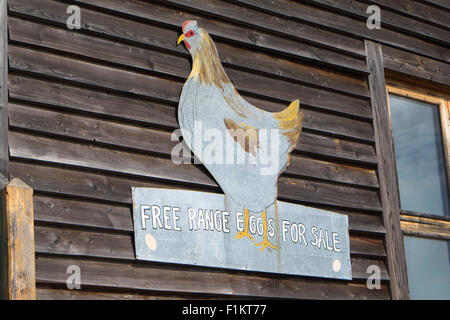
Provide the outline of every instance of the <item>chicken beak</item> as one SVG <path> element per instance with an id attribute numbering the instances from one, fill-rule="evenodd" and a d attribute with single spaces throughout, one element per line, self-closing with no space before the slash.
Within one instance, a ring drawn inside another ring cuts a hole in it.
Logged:
<path id="1" fill-rule="evenodd" d="M 179 38 L 178 37 L 177 45 L 178 45 L 182 42 L 180 41 L 184 41 L 185 37 L 184 38 L 184 34 L 181 34 Z"/>

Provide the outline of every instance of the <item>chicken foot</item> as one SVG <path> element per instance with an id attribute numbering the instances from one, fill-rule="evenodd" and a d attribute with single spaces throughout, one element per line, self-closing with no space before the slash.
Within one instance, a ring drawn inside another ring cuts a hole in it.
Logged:
<path id="1" fill-rule="evenodd" d="M 249 238 L 253 241 L 254 240 L 252 236 L 248 233 L 249 215 L 249 214 L 248 210 L 244 208 L 244 214 L 245 212 L 244 220 L 245 226 L 244 231 L 239 231 L 235 237 L 235 238 L 240 239 L 244 237 L 248 237 Z"/>
<path id="2" fill-rule="evenodd" d="M 264 232 L 264 240 L 261 242 L 254 245 L 257 246 L 261 246 L 260 251 L 262 252 L 265 248 L 270 247 L 274 249 L 278 249 L 278 247 L 273 245 L 269 240 L 268 242 L 267 230 L 267 226 L 266 211 L 263 211 L 262 213 Z"/>

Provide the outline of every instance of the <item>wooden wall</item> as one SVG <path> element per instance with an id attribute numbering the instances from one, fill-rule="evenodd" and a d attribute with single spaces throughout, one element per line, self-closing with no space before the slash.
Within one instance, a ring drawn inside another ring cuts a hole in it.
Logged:
<path id="1" fill-rule="evenodd" d="M 405 76 L 410 75 L 444 86 L 449 84 L 450 7 L 443 1 L 384 1 L 316 0 L 311 1 L 263 0 L 168 0 L 162 1 L 104 0 L 57 1 L 53 0 L 8 0 L 9 62 L 9 178 L 19 177 L 34 189 L 37 297 L 70 299 L 109 298 L 120 299 L 242 297 L 335 299 L 388 299 L 390 295 L 384 243 L 385 233 L 379 191 L 375 143 L 364 38 L 383 44 L 386 69 Z M 279 196 L 281 200 L 332 210 L 349 216 L 353 282 L 139 262 L 135 260 L 130 186 L 169 187 L 220 192 L 220 188 L 202 166 L 174 165 L 170 159 L 170 133 L 177 127 L 176 110 L 181 89 L 191 67 L 190 58 L 184 48 L 175 46 L 181 24 L 188 19 L 196 19 L 213 37 L 226 70 L 236 87 L 249 102 L 270 111 L 280 111 L 298 97 L 305 112 L 304 129 L 287 172 L 279 179 Z M 367 30 L 365 9 L 371 3 L 382 7 L 382 30 Z M 66 289 L 66 267 L 74 264 L 80 266 L 82 274 L 82 291 Z M 68 4 L 80 5 L 82 30 L 70 31 L 66 27 Z M 381 290 L 368 290 L 366 268 L 372 264 L 380 265 L 382 272 Z"/>

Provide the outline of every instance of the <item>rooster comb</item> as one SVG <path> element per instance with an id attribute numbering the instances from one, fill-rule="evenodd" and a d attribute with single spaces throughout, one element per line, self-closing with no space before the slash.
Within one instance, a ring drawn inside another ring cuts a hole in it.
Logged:
<path id="1" fill-rule="evenodd" d="M 194 30 L 195 31 L 197 29 L 198 25 L 197 26 L 197 21 L 193 20 L 187 20 L 183 23 L 182 28 L 183 32 L 190 30 Z"/>

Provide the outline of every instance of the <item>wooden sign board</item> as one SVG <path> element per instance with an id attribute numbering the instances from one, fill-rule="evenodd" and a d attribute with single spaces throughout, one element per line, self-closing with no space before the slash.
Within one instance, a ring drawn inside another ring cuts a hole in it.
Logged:
<path id="1" fill-rule="evenodd" d="M 279 201 L 267 210 L 267 231 L 270 242 L 278 249 L 268 248 L 261 250 L 256 244 L 263 240 L 264 231 L 261 213 L 249 212 L 248 231 L 253 240 L 248 237 L 239 239 L 235 236 L 245 229 L 243 209 L 222 194 L 181 190 L 153 188 L 132 188 L 135 243 L 137 259 L 149 261 L 244 270 L 351 280 L 351 272 L 350 251 L 347 216 L 313 208 Z"/>

